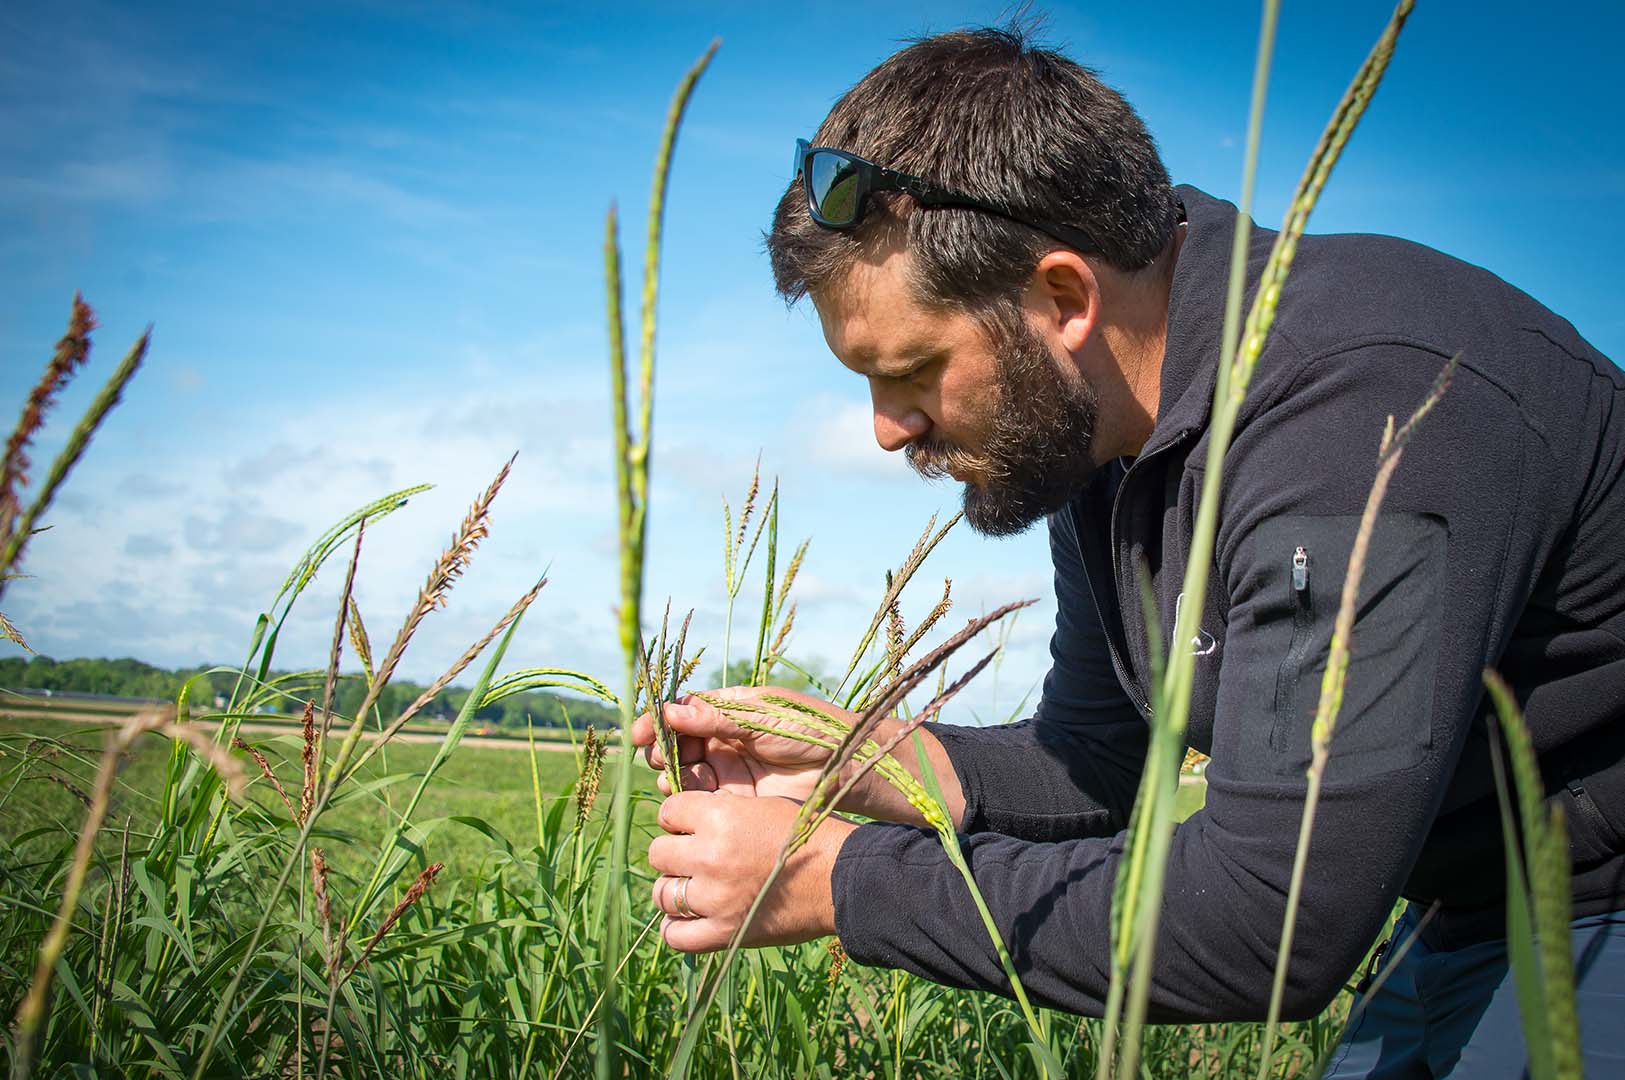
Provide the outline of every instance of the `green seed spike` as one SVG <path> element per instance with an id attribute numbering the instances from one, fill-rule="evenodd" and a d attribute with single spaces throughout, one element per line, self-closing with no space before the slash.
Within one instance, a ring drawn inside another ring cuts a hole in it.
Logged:
<path id="1" fill-rule="evenodd" d="M 1258 291 L 1238 341 L 1234 333 L 1244 289 L 1249 209 L 1279 0 L 1265 0 L 1254 82 L 1241 204 L 1239 208 L 1205 472 L 1183 588 L 1184 599 L 1171 640 L 1190 641 L 1203 606 L 1215 540 L 1224 457 L 1230 445 L 1243 396 L 1269 330 L 1301 233 L 1333 167 L 1386 69 L 1398 35 L 1412 7 L 1412 0 L 1402 0 L 1332 117 L 1306 168 L 1263 272 Z M 1123 969 L 1116 959 L 1108 999 L 1097 1080 L 1111 1075 L 1120 1009 L 1126 1007 L 1127 1017 L 1117 1075 L 1124 1080 L 1138 1076 L 1140 1044 L 1150 987 L 1154 945 L 1173 825 L 1172 807 L 1193 684 L 1194 660 L 1187 649 L 1173 650 L 1164 678 L 1154 692 L 1152 738 L 1127 845 L 1127 864 L 1118 872 L 1132 875 L 1119 906 L 1129 924 L 1128 941 L 1114 944 L 1114 958 L 1132 957 L 1132 976 L 1125 994 Z"/>
<path id="2" fill-rule="evenodd" d="M 660 248 L 665 197 L 675 140 L 695 85 L 708 66 L 719 43 L 714 41 L 681 81 L 670 106 L 655 165 L 645 249 L 637 429 L 630 431 L 621 307 L 620 255 L 613 208 L 607 221 L 605 245 L 606 285 L 609 313 L 612 412 L 620 509 L 621 592 L 620 635 L 628 690 L 622 699 L 621 750 L 616 762 L 616 780 L 612 794 L 610 851 L 602 932 L 603 956 L 618 957 L 623 954 L 629 900 L 626 889 L 631 822 L 632 738 L 640 646 L 640 628 L 652 431 L 655 339 Z M 623 1072 L 616 1032 L 625 1024 L 615 969 L 606 964 L 602 973 L 603 1004 L 596 1023 L 596 1074 L 599 1080 L 609 1080 Z"/>

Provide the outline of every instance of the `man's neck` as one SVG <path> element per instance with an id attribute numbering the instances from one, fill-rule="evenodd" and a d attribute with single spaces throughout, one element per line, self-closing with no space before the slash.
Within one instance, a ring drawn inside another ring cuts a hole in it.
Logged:
<path id="1" fill-rule="evenodd" d="M 1105 309 L 1113 316 L 1101 329 L 1108 371 L 1093 381 L 1098 399 L 1100 425 L 1097 455 L 1102 459 L 1137 456 L 1150 436 L 1157 418 L 1172 280 L 1186 228 L 1182 223 L 1161 255 L 1146 268 L 1132 273 L 1109 272 L 1101 275 Z"/>

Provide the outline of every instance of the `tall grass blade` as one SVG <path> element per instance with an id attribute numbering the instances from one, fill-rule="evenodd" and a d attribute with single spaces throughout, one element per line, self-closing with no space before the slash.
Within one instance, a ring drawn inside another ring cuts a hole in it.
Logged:
<path id="1" fill-rule="evenodd" d="M 1412 432 L 1446 393 L 1461 355 L 1455 355 L 1445 364 L 1427 396 L 1397 433 L 1390 415 L 1379 445 L 1377 472 L 1363 510 L 1349 559 L 1311 731 L 1311 759 L 1307 774 L 1304 809 L 1293 863 L 1264 1032 L 1258 1079 L 1268 1080 L 1273 1063 L 1273 1052 L 1281 1013 L 1297 915 L 1319 797 L 1329 757 L 1330 744 L 1343 699 L 1360 585 L 1380 506 Z"/>
<path id="2" fill-rule="evenodd" d="M 1486 670 L 1483 677 L 1499 719 L 1500 739 L 1493 731 L 1490 742 L 1500 808 L 1507 876 L 1508 950 L 1522 1019 L 1531 1080 L 1577 1080 L 1582 1074 L 1570 930 L 1571 874 L 1567 835 L 1560 806 L 1544 807 L 1545 789 L 1526 722 L 1511 689 L 1495 672 Z M 1501 746 L 1503 737 L 1511 766 L 1510 786 Z"/>
<path id="3" fill-rule="evenodd" d="M 622 699 L 621 750 L 616 763 L 616 782 L 612 793 L 610 858 L 606 880 L 607 900 L 602 935 L 605 956 L 621 956 L 627 915 L 625 889 L 631 821 L 630 789 L 634 754 L 631 731 L 635 715 L 637 673 L 641 649 L 641 613 L 652 431 L 655 325 L 663 211 L 673 149 L 683 117 L 696 85 L 719 46 L 714 41 L 681 81 L 670 106 L 654 170 L 645 254 L 638 415 L 636 430 L 630 430 L 621 305 L 620 255 L 613 208 L 608 219 L 605 248 L 610 337 L 613 425 L 618 486 L 621 581 L 620 635 L 625 664 L 626 692 Z M 621 1070 L 615 1031 L 624 1024 L 615 973 L 606 967 L 601 974 L 604 1006 L 597 1027 L 596 1074 L 600 1080 L 609 1080 Z"/>
<path id="4" fill-rule="evenodd" d="M 1414 3 L 1403 0 L 1341 101 L 1307 165 L 1268 258 L 1239 340 L 1223 340 L 1209 433 L 1208 453 L 1183 588 L 1184 598 L 1171 636 L 1175 643 L 1192 640 L 1205 599 L 1217 525 L 1224 456 L 1229 448 L 1240 406 L 1270 328 L 1304 228 L 1335 163 L 1371 99 L 1390 61 L 1397 37 Z M 1138 825 L 1150 834 L 1135 854 L 1144 863 L 1137 871 L 1141 884 L 1125 896 L 1125 909 L 1132 912 L 1130 952 L 1133 956 L 1118 1077 L 1136 1078 L 1172 827 L 1172 805 L 1193 684 L 1194 658 L 1188 648 L 1171 649 L 1167 671 L 1153 698 L 1153 729 L 1140 796 L 1149 803 Z M 1277 7 L 1275 0 L 1266 0 L 1250 129 L 1261 120 Z M 1232 305 L 1239 307 L 1246 261 L 1232 260 L 1226 320 L 1233 325 Z M 1249 213 L 1245 197 L 1238 213 L 1238 230 L 1245 230 Z M 1105 1033 L 1110 1040 L 1116 1017 L 1108 1016 Z M 1238 236 L 1237 251 L 1244 250 L 1244 240 Z M 1099 1066 L 1103 1077 L 1111 1066 Z M 1248 171 L 1256 166 L 1250 155 Z"/>

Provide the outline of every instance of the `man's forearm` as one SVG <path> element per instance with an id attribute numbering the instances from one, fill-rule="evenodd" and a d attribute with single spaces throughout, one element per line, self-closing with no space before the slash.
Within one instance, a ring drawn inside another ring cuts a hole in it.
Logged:
<path id="1" fill-rule="evenodd" d="M 927 824 L 917 809 L 876 770 L 871 770 L 838 809 L 878 820 L 922 826 Z M 924 748 L 927 760 L 935 773 L 945 799 L 950 820 L 959 828 L 964 823 L 966 800 L 954 766 L 940 740 L 928 729 L 922 727 L 916 732 Z M 891 756 L 912 776 L 922 780 L 920 765 L 911 736 L 893 750 Z M 903 726 L 903 721 L 889 717 L 880 723 L 872 738 L 877 745 L 885 745 Z"/>

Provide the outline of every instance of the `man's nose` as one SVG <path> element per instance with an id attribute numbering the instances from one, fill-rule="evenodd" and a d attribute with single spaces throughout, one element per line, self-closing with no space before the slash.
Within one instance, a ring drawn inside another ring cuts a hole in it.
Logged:
<path id="1" fill-rule="evenodd" d="M 871 386 L 875 436 L 877 442 L 884 450 L 891 452 L 899 450 L 927 433 L 932 425 L 924 412 L 886 394 L 879 387 Z"/>

